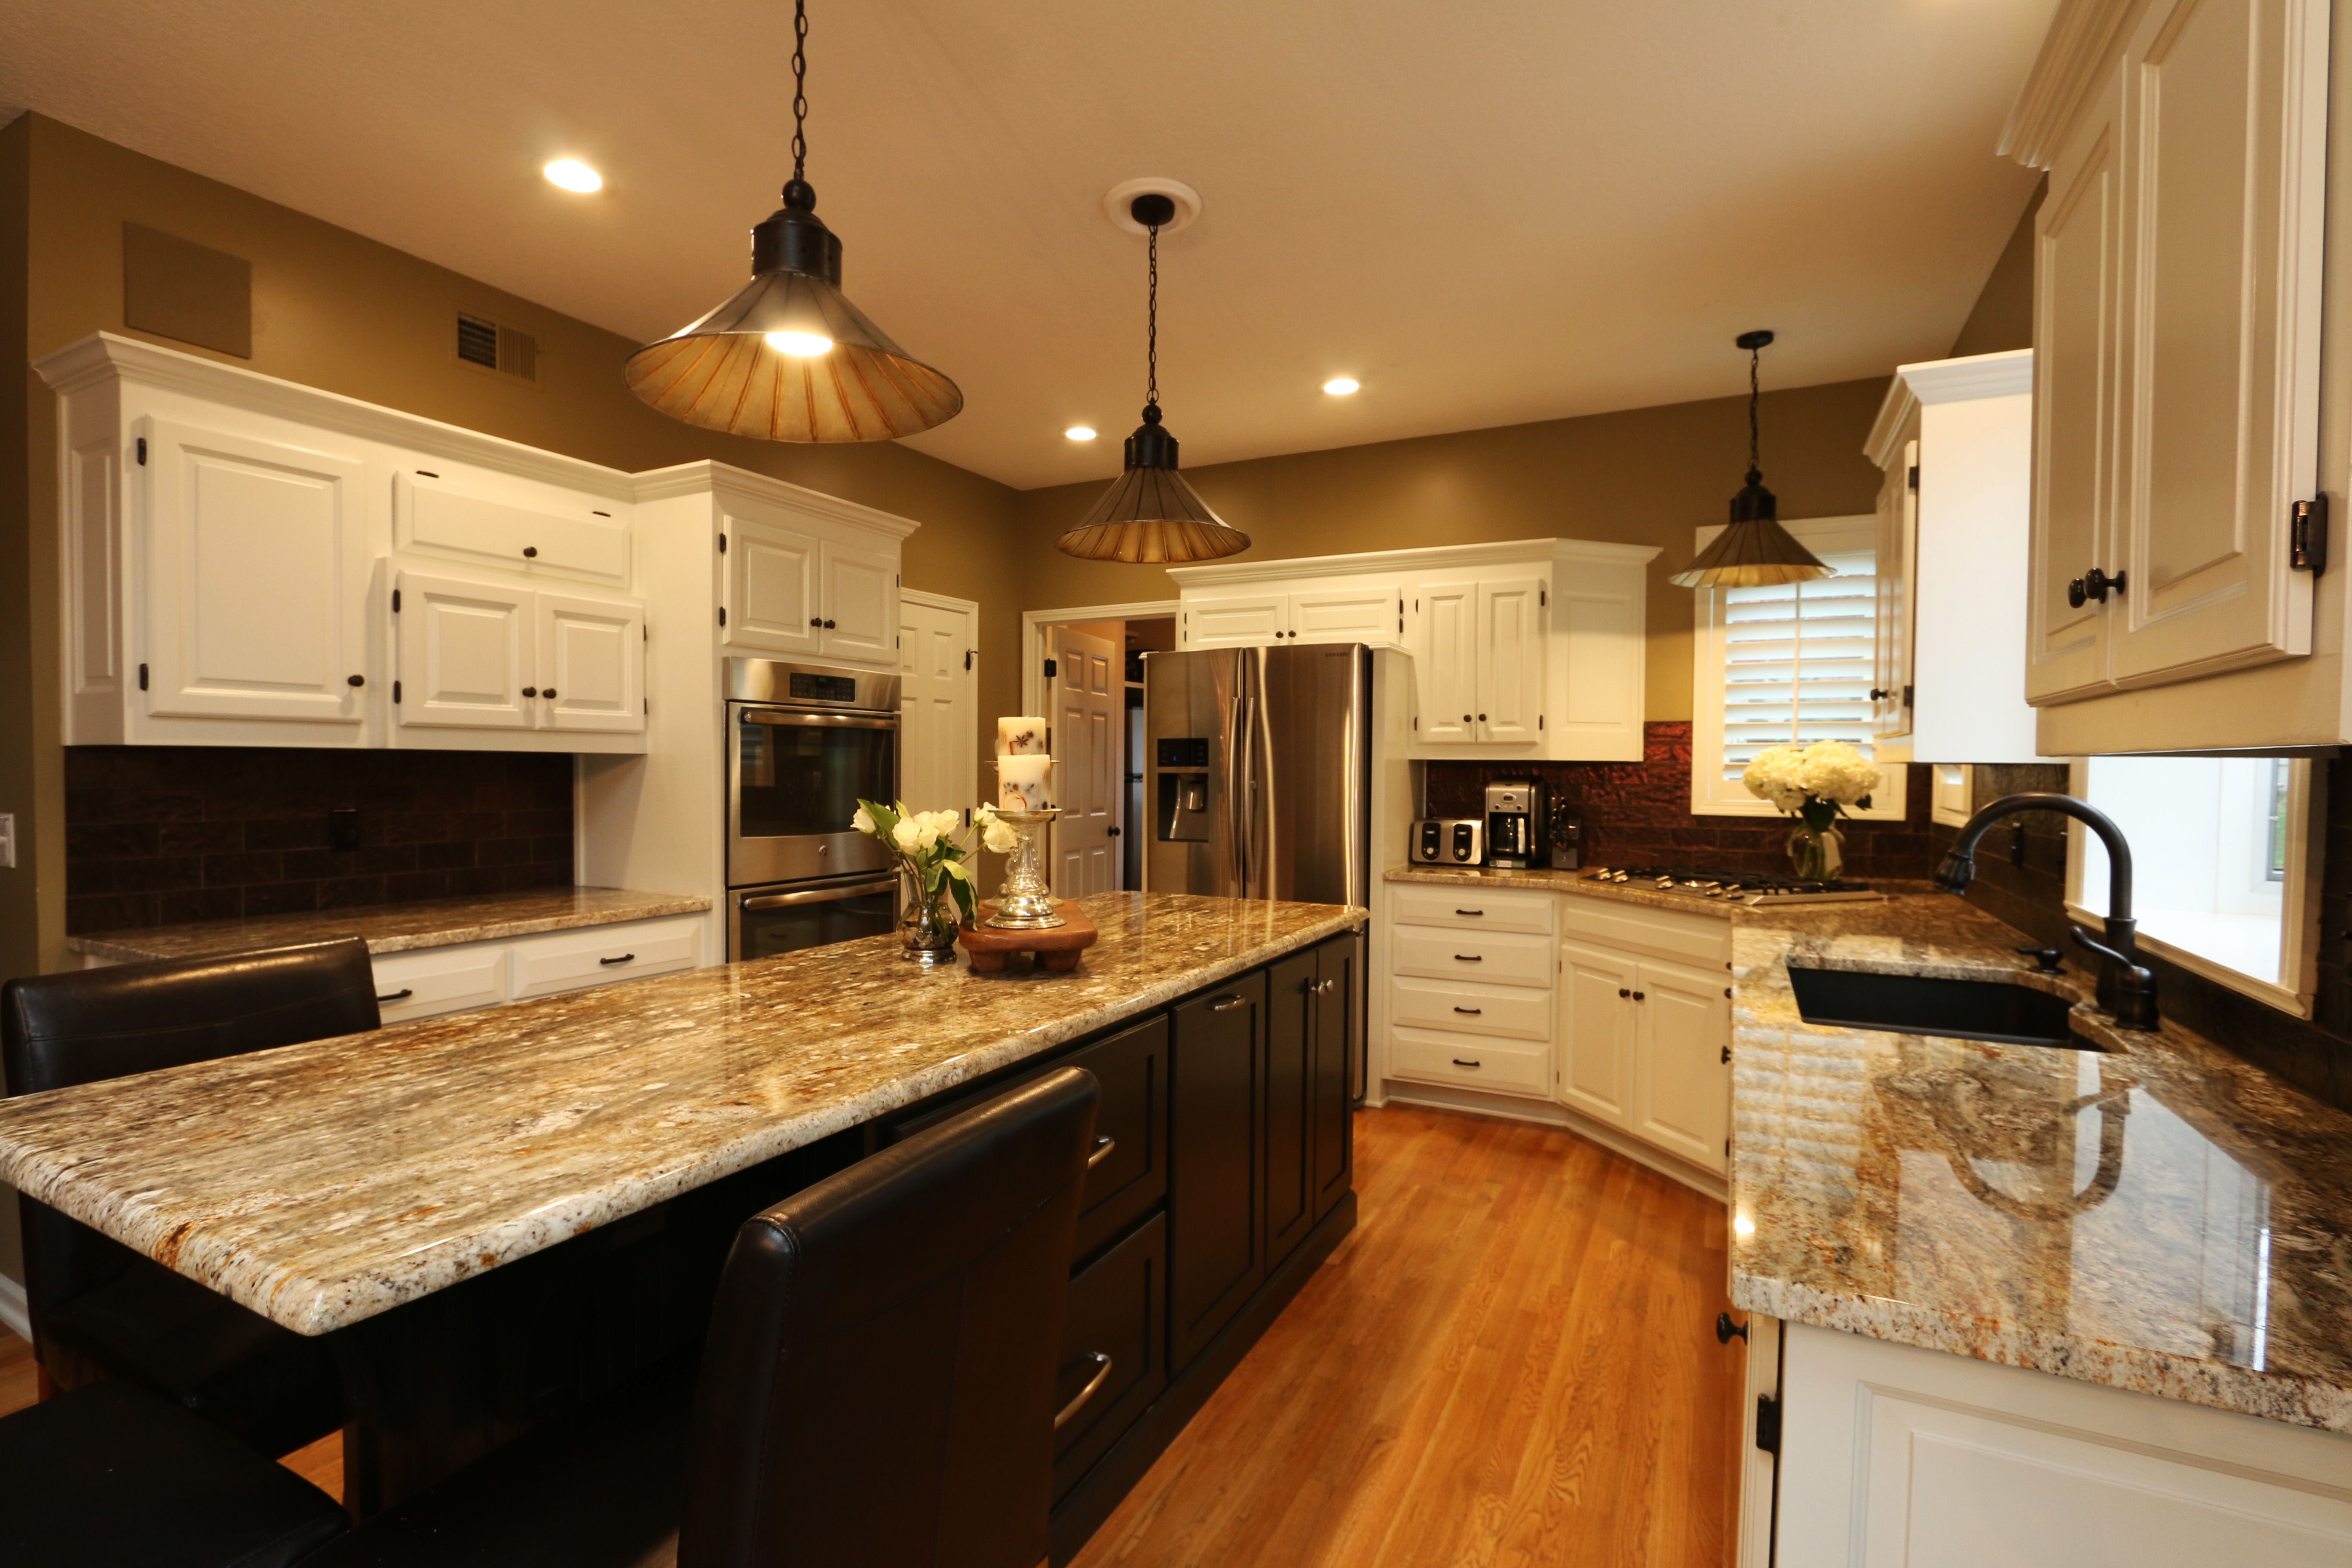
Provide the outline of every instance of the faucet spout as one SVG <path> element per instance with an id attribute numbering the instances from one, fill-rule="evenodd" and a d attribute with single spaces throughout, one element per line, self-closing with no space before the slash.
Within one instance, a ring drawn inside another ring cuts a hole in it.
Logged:
<path id="1" fill-rule="evenodd" d="M 2129 846 L 2118 826 L 2102 811 L 2074 796 L 2050 792 L 2026 792 L 2000 797 L 1976 812 L 1966 823 L 1935 874 L 1935 885 L 1943 892 L 1964 893 L 1975 873 L 1975 847 L 1986 830 L 1998 820 L 2026 811 L 2053 811 L 2080 820 L 2101 838 L 2110 864 L 2109 891 L 2103 942 L 2094 941 L 2082 928 L 2072 928 L 2074 942 L 2102 960 L 2097 981 L 2097 1002 L 2122 1027 L 2155 1029 L 2159 1020 L 2155 976 L 2137 958 L 2135 919 L 2132 912 L 2133 870 Z"/>

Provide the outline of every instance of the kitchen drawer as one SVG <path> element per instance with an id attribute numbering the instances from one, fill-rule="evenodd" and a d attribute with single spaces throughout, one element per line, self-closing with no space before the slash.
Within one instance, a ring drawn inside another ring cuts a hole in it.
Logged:
<path id="1" fill-rule="evenodd" d="M 695 967 L 701 939 L 701 921 L 693 918 L 626 923 L 525 938 L 511 943 L 510 993 L 517 1001 Z"/>
<path id="2" fill-rule="evenodd" d="M 379 1008 L 384 1025 L 494 1005 L 506 1001 L 508 947 L 499 943 L 476 943 L 453 947 L 408 951 L 373 956 L 371 962 Z"/>
<path id="3" fill-rule="evenodd" d="M 1390 1076 L 1505 1093 L 1549 1099 L 1551 1055 L 1549 1047 L 1507 1044 L 1493 1039 L 1402 1027 L 1391 1031 L 1389 1068 Z"/>
<path id="4" fill-rule="evenodd" d="M 1547 1042 L 1551 1038 L 1553 1005 L 1549 991 L 1449 983 L 1411 978 L 1395 978 L 1391 981 L 1392 1022 L 1404 1026 L 1486 1036 L 1502 1036 Z"/>
<path id="5" fill-rule="evenodd" d="M 1715 970 L 1727 969 L 1731 949 L 1730 910 L 1710 905 L 1685 913 L 1615 902 L 1601 896 L 1569 894 L 1562 898 L 1561 933 L 1600 947 L 1654 954 Z"/>
<path id="6" fill-rule="evenodd" d="M 1465 885 L 1442 886 L 1402 883 L 1391 885 L 1391 910 L 1397 924 L 1513 931 L 1550 935 L 1554 931 L 1555 895 L 1548 892 L 1498 889 Z"/>
<path id="7" fill-rule="evenodd" d="M 491 563 L 534 575 L 556 574 L 626 586 L 630 580 L 631 554 L 627 522 L 609 513 L 627 510 L 626 504 L 553 489 L 500 477 L 463 475 L 446 464 L 428 476 L 418 472 L 399 473 L 394 479 L 395 539 L 400 549 Z"/>
<path id="8" fill-rule="evenodd" d="M 1065 1305 L 1065 1328 L 1054 1403 L 1057 1412 L 1077 1396 L 1100 1366 L 1097 1354 L 1111 1358 L 1104 1383 L 1055 1436 L 1052 1494 L 1057 1503 L 1133 1424 L 1166 1386 L 1166 1215 L 1155 1213 L 1143 1226 L 1071 1278 Z"/>
<path id="9" fill-rule="evenodd" d="M 1391 937 L 1391 965 L 1396 974 L 1550 989 L 1558 959 L 1552 939 L 1538 934 L 1475 931 L 1450 931 L 1413 926 L 1398 926 Z"/>

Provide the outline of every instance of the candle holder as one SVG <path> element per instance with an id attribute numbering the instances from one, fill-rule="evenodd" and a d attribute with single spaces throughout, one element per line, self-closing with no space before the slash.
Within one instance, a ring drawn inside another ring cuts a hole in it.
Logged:
<path id="1" fill-rule="evenodd" d="M 996 902 L 996 912 L 983 922 L 987 927 L 1004 930 L 1042 930 L 1061 927 L 1066 922 L 1057 911 L 1043 866 L 1040 841 L 1043 828 L 1059 816 L 1059 807 L 1048 807 L 1031 811 L 996 810 L 995 816 L 1014 828 L 1020 838 L 1008 856 L 1006 879 Z"/>

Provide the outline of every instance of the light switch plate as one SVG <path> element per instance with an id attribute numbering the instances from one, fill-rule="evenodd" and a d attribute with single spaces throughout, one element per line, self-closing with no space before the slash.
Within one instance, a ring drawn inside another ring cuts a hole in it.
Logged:
<path id="1" fill-rule="evenodd" d="M 16 864 L 16 848 L 15 817 L 13 813 L 0 813 L 0 868 L 14 868 Z"/>

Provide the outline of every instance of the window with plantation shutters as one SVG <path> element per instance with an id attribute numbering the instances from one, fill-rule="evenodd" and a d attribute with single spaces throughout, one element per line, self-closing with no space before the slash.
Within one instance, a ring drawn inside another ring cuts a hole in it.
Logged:
<path id="1" fill-rule="evenodd" d="M 1748 762 L 1766 748 L 1832 740 L 1850 742 L 1868 757 L 1873 752 L 1870 719 L 1877 596 L 1874 518 L 1801 521 L 1787 525 L 1835 574 L 1795 584 L 1700 591 L 1696 620 L 1692 810 L 1704 814 L 1775 815 L 1772 805 L 1748 794 L 1739 779 Z M 1850 815 L 1872 818 L 1903 816 L 1903 769 L 1889 764 L 1886 786 Z"/>

